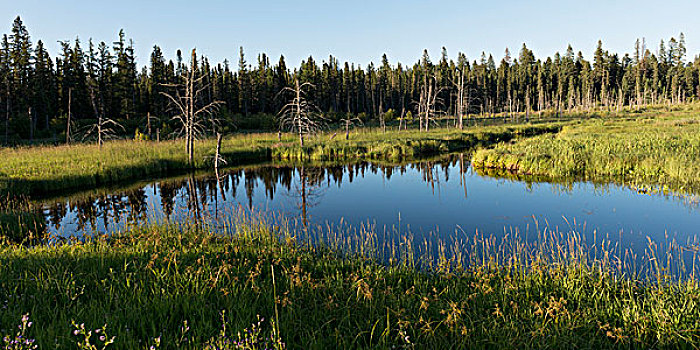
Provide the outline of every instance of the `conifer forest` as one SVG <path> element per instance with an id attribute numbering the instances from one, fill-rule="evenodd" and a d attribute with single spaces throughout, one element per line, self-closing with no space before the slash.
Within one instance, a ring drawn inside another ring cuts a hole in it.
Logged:
<path id="1" fill-rule="evenodd" d="M 647 44 L 644 39 L 636 40 L 633 53 L 608 52 L 600 40 L 591 58 L 569 46 L 552 57 L 537 57 L 526 45 L 500 54 L 482 53 L 480 57 L 467 58 L 462 52 L 450 57 L 446 49 L 432 56 L 426 50 L 415 63 L 390 62 L 385 54 L 375 63 L 364 66 L 350 62 L 340 62 L 332 56 L 320 58 L 309 57 L 301 62 L 286 62 L 284 56 L 276 58 L 260 53 L 255 57 L 246 57 L 243 46 L 233 61 L 210 62 L 203 52 L 177 50 L 174 59 L 168 59 L 158 46 L 154 46 L 147 62 L 136 62 L 133 42 L 121 29 L 112 42 L 93 42 L 90 38 L 61 41 L 62 52 L 49 53 L 40 38 L 32 38 L 21 18 L 17 16 L 9 33 L 3 35 L 0 51 L 0 104 L 4 120 L 4 143 L 12 144 L 28 140 L 65 137 L 69 118 L 84 131 L 75 135 L 90 136 L 87 128 L 107 118 L 122 126 L 113 133 L 133 136 L 136 129 L 153 136 L 157 127 L 167 132 L 175 130 L 169 119 L 175 112 L 164 94 L 170 84 L 178 84 L 192 69 L 203 89 L 200 103 L 222 102 L 219 118 L 226 121 L 224 128 L 276 129 L 278 125 L 268 116 L 276 114 L 287 101 L 277 95 L 285 88 L 293 86 L 295 80 L 312 85 L 307 98 L 332 121 L 338 122 L 346 116 L 360 116 L 364 120 L 378 120 L 384 117 L 397 119 L 402 115 L 419 113 L 420 101 L 433 94 L 435 112 L 452 116 L 473 114 L 487 117 L 498 113 L 513 114 L 522 112 L 537 113 L 544 111 L 563 112 L 645 106 L 651 104 L 678 104 L 694 101 L 700 96 L 699 81 L 700 61 L 687 58 L 684 33 L 655 45 Z"/>

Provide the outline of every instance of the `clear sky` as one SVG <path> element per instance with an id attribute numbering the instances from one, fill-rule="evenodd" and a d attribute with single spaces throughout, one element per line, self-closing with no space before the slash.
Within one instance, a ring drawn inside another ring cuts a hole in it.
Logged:
<path id="1" fill-rule="evenodd" d="M 439 56 L 441 47 L 445 46 L 452 58 L 461 50 L 472 60 L 479 58 L 481 52 L 493 53 L 498 61 L 508 46 L 515 57 L 523 42 L 540 58 L 565 51 L 568 43 L 590 60 L 598 39 L 603 40 L 604 47 L 615 52 L 632 52 L 636 38 L 646 37 L 648 47 L 655 51 L 660 40 L 685 32 L 689 60 L 700 51 L 700 1 L 694 0 L 503 0 L 499 1 L 445 0 L 425 1 L 409 0 L 339 1 L 333 0 L 215 1 L 91 0 L 0 0 L 0 32 L 9 33 L 13 19 L 20 14 L 34 41 L 42 39 L 54 57 L 58 52 L 58 40 L 71 40 L 78 36 L 84 43 L 90 38 L 111 43 L 121 28 L 134 40 L 139 64 L 146 65 L 153 44 L 161 46 L 167 58 L 174 58 L 177 48 L 186 51 L 193 47 L 216 63 L 226 58 L 233 63 L 237 62 L 238 46 L 243 46 L 249 63 L 254 63 L 259 52 L 266 52 L 274 63 L 282 53 L 290 66 L 297 66 L 301 60 L 312 54 L 317 61 L 325 60 L 330 53 L 339 59 L 364 65 L 371 61 L 379 62 L 382 54 L 386 52 L 391 62 L 413 63 L 419 59 L 423 49 L 428 49 L 435 62 Z"/>

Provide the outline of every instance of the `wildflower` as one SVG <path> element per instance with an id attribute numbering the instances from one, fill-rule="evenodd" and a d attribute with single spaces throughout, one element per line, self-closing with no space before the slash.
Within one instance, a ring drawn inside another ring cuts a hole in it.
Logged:
<path id="1" fill-rule="evenodd" d="M 3 337 L 3 341 L 5 344 L 4 349 L 30 350 L 37 349 L 37 345 L 33 345 L 35 341 L 34 339 L 30 339 L 27 335 L 28 329 L 32 326 L 32 322 L 29 321 L 29 314 L 24 314 L 21 318 L 21 323 L 18 327 L 19 330 L 13 338 L 11 336 L 7 335 Z"/>

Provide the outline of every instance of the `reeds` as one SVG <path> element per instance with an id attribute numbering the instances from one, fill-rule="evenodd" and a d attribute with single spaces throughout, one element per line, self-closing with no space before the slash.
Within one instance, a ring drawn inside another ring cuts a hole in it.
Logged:
<path id="1" fill-rule="evenodd" d="M 108 142 L 100 149 L 95 145 L 25 147 L 0 149 L 0 193 L 25 194 L 40 196 L 68 190 L 85 189 L 112 184 L 128 180 L 135 180 L 164 175 L 192 169 L 211 169 L 213 165 L 212 159 L 215 153 L 216 141 L 208 139 L 196 142 L 194 164 L 188 164 L 182 141 L 170 141 L 158 142 L 125 140 Z M 280 142 L 275 134 L 240 134 L 223 139 L 221 154 L 230 166 L 248 164 L 276 159 L 295 160 L 337 160 L 375 159 L 399 160 L 415 156 L 442 153 L 508 140 L 519 137 L 559 131 L 560 124 L 540 124 L 542 125 L 505 127 L 501 126 L 472 128 L 463 132 L 455 129 L 437 129 L 428 133 L 420 133 L 413 131 L 394 131 L 385 133 L 361 129 L 348 140 L 330 139 L 330 135 L 322 135 L 310 140 L 305 147 L 298 147 L 293 136 L 285 135 Z"/>
<path id="2" fill-rule="evenodd" d="M 651 241 L 649 253 L 631 271 L 624 261 L 633 261 L 608 240 L 587 241 L 579 232 L 554 232 L 538 227 L 535 240 L 528 240 L 516 232 L 501 238 L 456 232 L 452 240 L 414 242 L 409 233 L 378 233 L 370 226 L 341 229 L 331 228 L 292 232 L 252 217 L 240 216 L 220 225 L 210 226 L 187 223 L 133 227 L 120 234 L 48 246 L 0 246 L 0 329 L 10 335 L 21 316 L 28 314 L 35 326 L 27 334 L 42 348 L 72 348 L 77 343 L 72 321 L 93 330 L 107 325 L 115 349 L 146 348 L 157 343 L 163 348 L 203 348 L 210 344 L 222 344 L 255 323 L 257 336 L 293 348 L 637 348 L 694 347 L 700 340 L 700 289 L 693 274 L 674 275 L 672 266 L 685 254 L 675 245 L 664 248 Z M 269 320 L 258 325 L 258 316 Z M 644 274 L 626 272 L 646 270 Z"/>
<path id="3" fill-rule="evenodd" d="M 500 144 L 491 149 L 481 149 L 473 155 L 473 162 L 476 167 L 504 169 L 524 174 L 543 175 L 555 178 L 577 177 L 593 180 L 612 179 L 653 191 L 665 191 L 693 192 L 700 188 L 700 121 L 691 110 L 665 113 L 641 113 L 634 119 L 598 119 L 564 127 L 561 133 L 554 135 L 541 135 L 512 144 Z"/>

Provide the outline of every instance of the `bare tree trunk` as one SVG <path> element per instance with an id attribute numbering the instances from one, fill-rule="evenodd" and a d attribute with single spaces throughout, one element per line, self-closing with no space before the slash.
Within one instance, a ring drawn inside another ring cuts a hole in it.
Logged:
<path id="1" fill-rule="evenodd" d="M 308 226 L 307 213 L 307 199 L 306 180 L 305 169 L 303 165 L 300 170 L 301 193 L 302 205 L 301 203 L 302 215 L 302 221 L 305 228 L 309 227 Z"/>
<path id="2" fill-rule="evenodd" d="M 507 118 L 510 119 L 511 123 L 513 120 L 513 106 L 512 99 L 510 93 L 510 88 L 508 91 L 508 107 Z"/>
<path id="3" fill-rule="evenodd" d="M 147 133 L 150 139 L 151 136 L 152 138 L 151 127 L 151 117 L 150 112 L 147 112 Z"/>
<path id="4" fill-rule="evenodd" d="M 195 74 L 194 59 L 193 61 L 190 75 L 188 91 L 189 107 L 189 112 L 187 117 L 189 121 L 189 126 L 188 130 L 189 136 L 189 155 L 188 160 L 190 165 L 193 166 L 194 154 L 194 134 L 195 100 L 195 93 L 194 86 L 195 82 L 194 75 Z"/>
<path id="5" fill-rule="evenodd" d="M 34 118 L 32 112 L 32 108 L 30 107 L 28 107 L 28 114 L 30 125 L 30 141 L 32 141 L 33 143 L 34 137 L 34 131 L 35 125 Z"/>
<path id="6" fill-rule="evenodd" d="M 458 126 L 460 130 L 463 130 L 463 120 L 465 96 L 464 95 L 464 74 L 462 70 L 459 70 L 459 79 L 457 84 L 458 90 L 457 112 L 458 116 Z"/>
<path id="7" fill-rule="evenodd" d="M 557 116 L 559 120 L 561 117 L 561 93 L 559 93 L 557 103 Z"/>
<path id="8" fill-rule="evenodd" d="M 215 153 L 214 164 L 215 171 L 217 174 L 217 179 L 218 177 L 218 171 L 220 159 L 221 158 L 220 153 L 221 146 L 222 140 L 222 135 L 221 133 L 217 133 L 217 144 Z"/>
<path id="9" fill-rule="evenodd" d="M 102 123 L 103 125 L 102 114 L 98 115 L 98 123 L 97 127 L 98 141 L 98 148 L 100 148 L 101 150 L 104 141 L 102 135 L 103 137 Z"/>
<path id="10" fill-rule="evenodd" d="M 529 123 L 530 119 L 530 102 L 529 89 L 528 87 L 526 94 L 527 92 L 526 99 L 526 123 Z"/>
<path id="11" fill-rule="evenodd" d="M 466 198 L 468 193 L 467 190 L 467 185 L 465 175 L 466 171 L 466 167 L 464 165 L 464 153 L 460 153 L 459 157 L 460 171 L 460 185 L 463 187 L 465 199 Z"/>
<path id="12" fill-rule="evenodd" d="M 643 94 L 643 106 L 646 106 L 647 102 L 647 94 L 648 92 L 646 84 L 645 83 Z"/>
<path id="13" fill-rule="evenodd" d="M 428 89 L 428 93 L 426 103 L 427 103 L 425 111 L 425 131 L 428 132 L 429 130 L 429 118 L 430 108 L 430 102 L 432 98 L 433 87 L 431 83 Z"/>
<path id="14" fill-rule="evenodd" d="M 5 129 L 5 145 L 9 144 L 9 125 L 10 115 L 11 105 L 10 98 L 9 85 L 8 87 L 6 103 L 6 108 Z"/>
<path id="15" fill-rule="evenodd" d="M 423 132 L 423 113 L 425 102 L 425 87 L 424 87 L 420 94 L 419 101 L 418 109 L 419 125 L 419 132 Z"/>
<path id="16" fill-rule="evenodd" d="M 71 142 L 71 113 L 72 93 L 72 88 L 69 88 L 68 107 L 67 130 L 66 128 L 66 144 L 70 144 Z"/>

